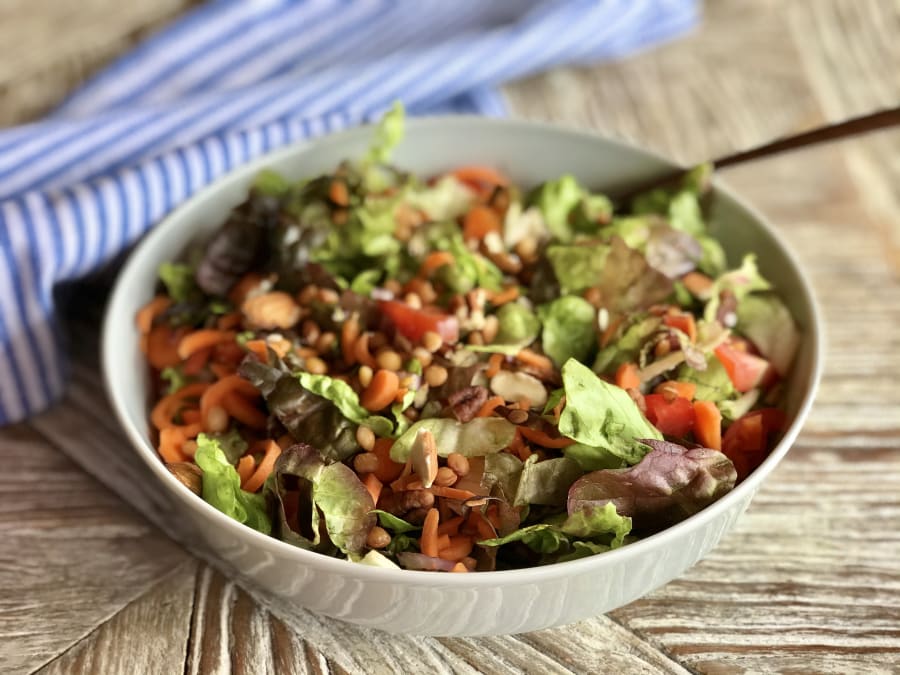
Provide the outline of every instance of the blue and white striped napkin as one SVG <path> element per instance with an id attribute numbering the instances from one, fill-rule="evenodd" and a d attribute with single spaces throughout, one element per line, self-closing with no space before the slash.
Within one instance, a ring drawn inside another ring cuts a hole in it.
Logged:
<path id="1" fill-rule="evenodd" d="M 375 118 L 396 99 L 402 100 L 410 113 L 461 112 L 502 115 L 505 107 L 495 87 L 506 81 L 562 64 L 583 63 L 623 56 L 679 34 L 697 22 L 698 10 L 695 0 L 409 0 L 405 2 L 386 0 L 222 0 L 202 6 L 144 43 L 82 87 L 45 120 L 0 131 L 0 425 L 20 420 L 47 407 L 63 393 L 67 371 L 54 316 L 54 285 L 86 275 L 128 247 L 165 214 L 213 179 L 271 149 Z"/>

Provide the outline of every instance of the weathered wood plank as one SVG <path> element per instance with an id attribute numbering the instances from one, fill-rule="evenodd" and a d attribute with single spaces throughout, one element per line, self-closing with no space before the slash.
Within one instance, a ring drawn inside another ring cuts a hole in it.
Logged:
<path id="1" fill-rule="evenodd" d="M 187 559 L 168 575 L 70 650 L 61 655 L 39 671 L 40 675 L 91 675 L 95 673 L 127 673 L 135 671 L 135 664 L 140 664 L 142 671 L 148 673 L 178 673 L 183 671 L 185 660 L 192 612 L 196 562 Z"/>
<path id="2" fill-rule="evenodd" d="M 20 425 L 0 431 L 5 470 L 0 475 L 0 612 L 0 670 L 6 673 L 29 672 L 62 652 L 127 605 L 188 557 L 183 551 L 100 484 L 92 479 L 30 428 Z"/>

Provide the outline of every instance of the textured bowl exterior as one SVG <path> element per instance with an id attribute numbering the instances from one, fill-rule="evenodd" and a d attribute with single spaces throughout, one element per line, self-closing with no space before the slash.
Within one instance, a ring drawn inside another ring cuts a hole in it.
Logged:
<path id="1" fill-rule="evenodd" d="M 715 186 L 712 208 L 713 233 L 721 239 L 732 263 L 745 251 L 757 251 L 762 272 L 778 286 L 803 330 L 803 342 L 788 387 L 787 407 L 792 424 L 770 456 L 747 480 L 715 504 L 676 526 L 618 550 L 575 561 L 530 569 L 458 575 L 372 568 L 301 550 L 256 532 L 228 518 L 185 489 L 164 467 L 150 441 L 148 425 L 149 383 L 134 323 L 135 311 L 152 297 L 158 264 L 174 258 L 195 237 L 220 225 L 231 208 L 243 200 L 257 171 L 269 167 L 295 179 L 331 169 L 342 159 L 361 156 L 372 132 L 363 127 L 278 152 L 225 176 L 177 209 L 144 238 L 122 270 L 108 308 L 103 334 L 102 361 L 112 405 L 135 449 L 160 482 L 157 488 L 181 506 L 180 513 L 213 552 L 249 584 L 269 592 L 279 604 L 290 603 L 342 620 L 394 632 L 449 636 L 518 633 L 564 624 L 612 610 L 638 598 L 678 576 L 711 550 L 748 506 L 755 491 L 788 450 L 807 415 L 820 374 L 822 330 L 811 292 L 792 255 L 762 218 L 721 186 Z M 426 175 L 473 163 L 495 165 L 525 186 L 570 172 L 586 185 L 613 191 L 646 179 L 673 165 L 646 151 L 594 135 L 526 122 L 463 117 L 408 120 L 406 139 L 394 157 L 398 166 Z"/>

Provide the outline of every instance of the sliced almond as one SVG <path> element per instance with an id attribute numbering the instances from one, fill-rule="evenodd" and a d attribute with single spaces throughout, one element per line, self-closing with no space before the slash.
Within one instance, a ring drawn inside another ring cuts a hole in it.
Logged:
<path id="1" fill-rule="evenodd" d="M 526 373 L 501 370 L 490 380 L 490 388 L 493 392 L 507 401 L 517 402 L 527 400 L 533 408 L 543 408 L 547 401 L 547 393 L 545 387 L 538 378 Z"/>
<path id="2" fill-rule="evenodd" d="M 438 460 L 436 443 L 433 434 L 425 429 L 420 429 L 411 448 L 410 458 L 413 472 L 421 478 L 424 488 L 430 488 L 434 482 L 438 472 Z"/>

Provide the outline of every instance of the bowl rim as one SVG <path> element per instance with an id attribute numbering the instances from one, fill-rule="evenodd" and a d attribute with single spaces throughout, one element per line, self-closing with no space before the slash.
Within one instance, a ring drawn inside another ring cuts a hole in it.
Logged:
<path id="1" fill-rule="evenodd" d="M 337 144 L 370 134 L 373 125 L 367 124 L 292 144 L 261 156 L 218 177 L 173 209 L 136 244 L 116 277 L 103 320 L 101 342 L 101 364 L 105 389 L 117 418 L 138 455 L 176 499 L 203 515 L 213 527 L 218 527 L 251 546 L 281 557 L 292 557 L 297 563 L 313 570 L 367 581 L 454 588 L 495 586 L 499 584 L 524 584 L 589 573 L 664 548 L 679 537 L 698 530 L 745 498 L 748 502 L 766 476 L 775 468 L 795 441 L 807 418 L 821 379 L 824 332 L 821 311 L 806 273 L 793 252 L 767 218 L 715 177 L 712 188 L 747 212 L 793 268 L 799 282 L 800 300 L 809 309 L 810 323 L 806 328 L 812 368 L 804 383 L 806 390 L 793 421 L 763 463 L 729 493 L 692 516 L 659 532 L 614 550 L 579 559 L 540 566 L 460 575 L 370 566 L 299 548 L 253 529 L 231 518 L 189 491 L 168 471 L 149 440 L 131 420 L 118 395 L 127 379 L 114 377 L 115 351 L 112 336 L 114 324 L 134 319 L 124 311 L 128 302 L 123 280 L 142 269 L 141 261 L 154 242 L 165 238 L 182 211 L 205 201 L 226 183 L 242 181 L 274 163 L 322 145 Z M 676 168 L 677 164 L 667 157 L 629 142 L 593 131 L 576 129 L 552 123 L 518 119 L 482 117 L 474 115 L 439 115 L 407 118 L 406 137 L 436 128 L 457 127 L 462 131 L 471 125 L 513 129 L 520 133 L 552 134 L 592 144 L 598 142 Z"/>

